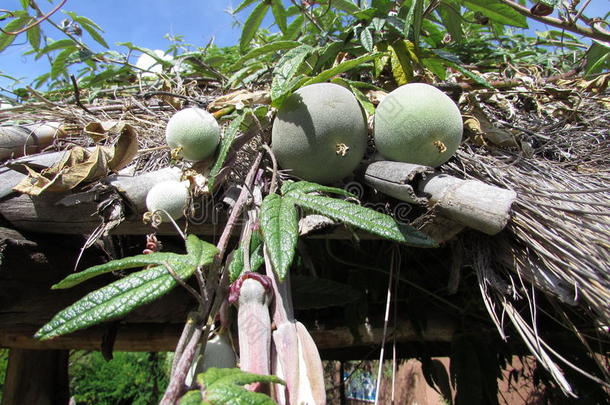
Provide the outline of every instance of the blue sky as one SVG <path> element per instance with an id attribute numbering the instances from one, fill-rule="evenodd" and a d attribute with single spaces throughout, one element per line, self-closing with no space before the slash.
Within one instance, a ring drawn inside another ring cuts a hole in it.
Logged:
<path id="1" fill-rule="evenodd" d="M 113 48 L 121 50 L 115 43 L 128 41 L 137 45 L 153 49 L 166 49 L 169 43 L 163 36 L 167 33 L 184 36 L 187 43 L 203 46 L 214 38 L 217 45 L 221 46 L 237 44 L 239 36 L 239 28 L 234 26 L 234 18 L 226 11 L 237 6 L 242 0 L 68 0 L 63 9 L 91 18 L 105 30 L 104 38 Z M 0 54 L 0 71 L 18 77 L 24 78 L 24 83 L 29 83 L 32 79 L 48 70 L 48 64 L 43 60 L 35 62 L 32 57 L 23 57 L 22 53 L 29 48 L 22 34 L 14 44 Z M 587 10 L 588 16 L 601 16 L 610 11 L 610 0 L 592 0 Z M 2 9 L 20 9 L 18 0 L 2 0 Z M 48 34 L 62 40 L 61 34 L 45 22 L 42 26 Z M 38 0 L 39 5 L 46 10 L 51 9 L 58 1 L 48 2 L 44 0 Z M 52 17 L 56 22 L 60 22 L 63 17 L 61 10 Z M 0 86 L 7 86 L 10 81 L 0 77 Z M 241 13 L 238 17 L 242 22 L 246 17 L 247 13 Z M 85 38 L 88 45 L 94 43 L 85 33 Z M 536 29 L 543 30 L 553 28 L 537 25 Z"/>

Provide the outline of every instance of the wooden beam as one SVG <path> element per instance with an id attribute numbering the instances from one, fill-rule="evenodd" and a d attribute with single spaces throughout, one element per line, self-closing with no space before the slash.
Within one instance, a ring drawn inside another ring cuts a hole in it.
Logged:
<path id="1" fill-rule="evenodd" d="M 2 405 L 44 405 L 67 404 L 69 400 L 68 355 L 68 350 L 32 350 L 12 348 L 10 352 L 2 400 Z"/>
<path id="2" fill-rule="evenodd" d="M 101 325 L 67 335 L 48 340 L 42 341 L 32 338 L 39 326 L 25 325 L 17 325 L 12 327 L 0 329 L 0 346 L 14 348 L 35 350 L 62 350 L 67 349 L 90 350 L 100 350 L 103 338 L 107 332 L 109 326 Z M 184 325 L 175 323 L 123 323 L 118 325 L 114 346 L 114 350 L 121 351 L 173 351 Z M 383 334 L 383 328 L 372 328 L 366 325 L 361 325 L 359 329 L 360 339 L 355 338 L 347 327 L 340 327 L 329 329 L 310 329 L 311 336 L 320 350 L 332 350 L 356 346 L 363 347 L 379 346 L 382 342 Z M 414 342 L 423 340 L 433 342 L 451 342 L 456 323 L 448 319 L 430 318 L 421 334 L 408 322 L 400 322 L 395 333 L 396 342 Z M 389 334 L 390 340 L 394 336 L 390 329 Z"/>

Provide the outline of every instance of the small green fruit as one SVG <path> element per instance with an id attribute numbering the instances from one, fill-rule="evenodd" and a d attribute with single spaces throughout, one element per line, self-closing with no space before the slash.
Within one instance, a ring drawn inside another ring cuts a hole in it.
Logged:
<path id="1" fill-rule="evenodd" d="M 176 148 L 181 147 L 181 153 L 185 159 L 193 161 L 200 161 L 205 159 L 213 154 L 220 140 L 220 128 L 215 118 L 205 110 L 198 108 L 186 108 L 174 114 L 167 123 L 166 132 L 166 141 L 171 148 Z"/>
<path id="2" fill-rule="evenodd" d="M 374 138 L 377 149 L 385 158 L 410 163 L 435 167 L 445 163 L 456 151 L 461 141 L 463 130 L 462 118 L 458 107 L 446 94 L 434 87 L 423 83 L 414 83 L 401 86 L 390 93 L 383 99 L 376 110 L 374 126 Z"/>
<path id="3" fill-rule="evenodd" d="M 158 183 L 151 188 L 148 193 L 146 199 L 146 204 L 148 211 L 153 212 L 160 210 L 164 210 L 175 220 L 182 217 L 187 206 L 189 194 L 187 184 L 171 180 Z M 161 213 L 161 217 L 164 221 L 168 221 L 169 219 L 165 213 Z"/>
<path id="4" fill-rule="evenodd" d="M 344 87 L 329 83 L 320 83 L 303 87 L 290 96 L 279 110 L 274 122 L 272 132 L 272 148 L 280 166 L 284 169 L 292 169 L 291 174 L 309 181 L 321 183 L 331 183 L 339 180 L 352 173 L 362 159 L 366 148 L 367 134 L 366 119 L 354 95 Z"/>

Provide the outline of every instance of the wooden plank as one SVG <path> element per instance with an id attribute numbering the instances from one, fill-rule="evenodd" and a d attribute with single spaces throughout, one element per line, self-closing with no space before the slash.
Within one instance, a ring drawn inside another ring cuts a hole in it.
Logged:
<path id="1" fill-rule="evenodd" d="M 9 328 L 0 328 L 0 346 L 5 347 L 25 349 L 56 349 L 100 350 L 103 337 L 107 332 L 109 325 L 100 325 L 49 340 L 42 341 L 32 338 L 39 326 L 27 325 L 16 325 Z M 114 350 L 121 351 L 174 351 L 184 324 L 174 323 L 122 323 L 113 325 L 117 327 Z M 327 329 L 310 329 L 311 336 L 320 350 L 331 350 L 355 346 L 364 347 L 378 346 L 382 342 L 383 328 L 371 328 L 367 324 L 359 327 L 361 340 L 357 340 L 346 326 Z M 420 336 L 419 331 L 408 322 L 400 321 L 395 335 L 397 342 L 410 342 L 421 341 L 422 336 L 425 341 L 447 343 L 451 341 L 456 323 L 447 318 L 432 317 L 428 321 Z"/>
<path id="2" fill-rule="evenodd" d="M 31 350 L 14 348 L 10 350 L 8 365 L 2 400 L 2 405 L 46 405 L 67 404 L 69 400 L 68 355 L 68 350 Z"/>

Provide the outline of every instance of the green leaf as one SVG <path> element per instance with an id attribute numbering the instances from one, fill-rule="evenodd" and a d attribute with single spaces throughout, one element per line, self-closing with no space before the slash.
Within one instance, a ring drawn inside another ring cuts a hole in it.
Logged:
<path id="1" fill-rule="evenodd" d="M 399 224 L 390 216 L 366 207 L 339 199 L 322 196 L 318 196 L 309 194 L 291 193 L 290 196 L 283 197 L 292 200 L 294 204 L 313 211 L 387 239 L 418 247 L 433 247 L 437 246 L 436 242 L 431 239 L 426 235 L 418 231 L 411 226 Z"/>
<path id="2" fill-rule="evenodd" d="M 296 76 L 307 57 L 314 51 L 314 48 L 308 45 L 301 45 L 299 47 L 289 50 L 278 62 L 273 72 L 273 77 L 271 89 L 272 106 L 279 107 L 286 97 L 288 97 L 293 90 L 301 81 L 302 77 Z"/>
<path id="3" fill-rule="evenodd" d="M 197 390 L 191 390 L 186 393 L 180 400 L 179 405 L 202 405 L 203 403 L 202 397 L 201 395 L 201 391 Z"/>
<path id="4" fill-rule="evenodd" d="M 241 114 L 234 118 L 225 131 L 221 140 L 219 151 L 214 164 L 210 172 L 208 182 L 208 188 L 212 191 L 214 190 L 216 183 L 216 179 L 223 167 L 226 159 L 233 143 L 241 129 L 241 126 L 244 120 L 244 114 Z"/>
<path id="5" fill-rule="evenodd" d="M 284 198 L 276 194 L 269 194 L 262 202 L 260 213 L 260 221 L 264 242 L 275 271 L 279 279 L 283 280 L 287 273 L 293 260 L 296 248 L 298 236 L 298 219 L 296 207 L 291 199 Z"/>
<path id="6" fill-rule="evenodd" d="M 326 186 L 311 182 L 305 181 L 299 181 L 297 182 L 285 181 L 281 188 L 282 195 L 301 194 L 305 194 L 315 192 L 323 192 L 341 195 L 352 198 L 357 198 L 357 196 L 344 189 L 334 187 Z"/>
<path id="7" fill-rule="evenodd" d="M 381 56 L 381 53 L 373 53 L 375 54 L 364 55 L 357 58 L 346 61 L 341 63 L 337 65 L 332 68 L 322 72 L 316 76 L 306 81 L 303 85 L 307 85 L 315 83 L 324 82 L 334 77 L 335 76 L 348 71 L 355 68 L 359 67 L 365 63 L 369 62 Z"/>
<path id="8" fill-rule="evenodd" d="M 415 0 L 411 5 L 405 19 L 404 30 L 404 36 L 412 40 L 413 43 L 418 44 L 421 29 L 424 7 L 423 0 Z"/>
<path id="9" fill-rule="evenodd" d="M 269 53 L 276 52 L 281 50 L 285 50 L 292 49 L 300 45 L 300 43 L 296 41 L 275 41 L 260 47 L 255 48 L 250 51 L 245 55 L 238 60 L 230 69 L 236 69 L 243 65 L 247 61 Z"/>
<path id="10" fill-rule="evenodd" d="M 222 368 L 210 368 L 204 373 L 197 376 L 198 383 L 205 388 L 205 400 L 214 405 L 228 404 L 243 405 L 275 405 L 276 403 L 268 396 L 264 394 L 250 391 L 243 388 L 244 385 L 258 382 L 267 383 L 285 384 L 285 382 L 277 377 L 272 375 L 259 375 L 245 372 L 236 368 L 232 369 Z"/>
<path id="11" fill-rule="evenodd" d="M 81 23 L 81 27 L 86 30 L 91 37 L 98 43 L 104 47 L 109 49 L 109 46 L 105 40 L 101 35 L 93 26 L 87 24 Z"/>
<path id="12" fill-rule="evenodd" d="M 239 13 L 240 12 L 247 7 L 256 1 L 258 0 L 244 0 L 237 8 L 233 10 L 233 14 Z"/>
<path id="13" fill-rule="evenodd" d="M 503 3 L 499 0 L 464 0 L 464 5 L 471 10 L 481 12 L 492 20 L 502 24 L 523 28 L 528 28 L 526 17 L 522 15 L 511 7 Z"/>
<path id="14" fill-rule="evenodd" d="M 591 46 L 586 53 L 585 76 L 587 76 L 601 72 L 606 61 L 610 60 L 610 47 L 605 46 L 598 42 L 594 42 Z"/>
<path id="15" fill-rule="evenodd" d="M 365 49 L 366 51 L 371 52 L 374 50 L 373 37 L 370 29 L 368 27 L 361 30 L 360 35 L 360 42 Z"/>
<path id="16" fill-rule="evenodd" d="M 150 265 L 163 266 L 168 262 L 174 269 L 186 266 L 195 268 L 199 266 L 204 266 L 212 263 L 214 257 L 218 251 L 216 247 L 208 242 L 202 241 L 194 235 L 188 235 L 186 243 L 187 250 L 187 254 L 183 255 L 169 252 L 158 252 L 138 255 L 110 261 L 104 264 L 91 267 L 78 273 L 71 274 L 58 283 L 52 286 L 53 289 L 62 289 L 69 288 L 99 275 L 114 271 L 128 269 L 138 268 Z"/>
<path id="17" fill-rule="evenodd" d="M 153 301 L 167 293 L 177 285 L 177 281 L 162 265 L 134 273 L 97 290 L 90 293 L 72 305 L 56 314 L 54 318 L 36 332 L 35 337 L 41 339 L 48 339 L 84 328 L 109 320 L 118 318 L 138 307 Z M 175 270 L 179 277 L 186 280 L 195 270 L 194 266 L 176 266 Z"/>
<path id="18" fill-rule="evenodd" d="M 282 3 L 282 0 L 271 0 L 271 4 L 272 12 L 274 16 L 275 22 L 280 30 L 284 35 L 286 33 L 288 28 L 287 24 L 287 20 L 286 11 Z"/>
<path id="19" fill-rule="evenodd" d="M 233 251 L 233 255 L 231 260 L 228 266 L 229 276 L 230 282 L 232 283 L 240 277 L 244 270 L 244 253 L 243 246 L 239 246 L 238 248 Z"/>
<path id="20" fill-rule="evenodd" d="M 75 46 L 73 46 L 65 49 L 56 56 L 52 63 L 51 72 L 50 71 L 52 80 L 56 78 L 62 74 L 67 73 L 67 68 L 66 64 L 71 55 L 79 51 Z"/>
<path id="21" fill-rule="evenodd" d="M 390 46 L 390 60 L 393 76 L 396 82 L 399 86 L 411 82 L 413 78 L 413 68 L 409 53 L 403 41 L 396 41 L 398 42 Z"/>
<path id="22" fill-rule="evenodd" d="M 445 59 L 447 65 L 459 71 L 466 76 L 470 78 L 479 84 L 490 89 L 495 89 L 485 78 L 480 75 L 470 71 L 463 67 L 459 64 L 449 61 Z"/>
<path id="23" fill-rule="evenodd" d="M 306 18 L 302 15 L 298 15 L 289 25 L 285 34 L 284 35 L 284 39 L 289 40 L 295 40 L 298 36 L 303 26 L 305 19 Z"/>
<path id="24" fill-rule="evenodd" d="M 462 42 L 463 38 L 462 23 L 462 18 L 460 14 L 460 4 L 453 0 L 446 0 L 441 2 L 437 10 L 441 18 L 443 24 L 451 36 L 453 41 L 458 42 Z"/>
<path id="25" fill-rule="evenodd" d="M 245 22 L 242 30 L 242 34 L 240 40 L 240 48 L 241 52 L 245 52 L 254 37 L 260 26 L 269 8 L 269 4 L 265 1 L 263 1 L 255 7 L 250 15 Z"/>
<path id="26" fill-rule="evenodd" d="M 349 0 L 332 0 L 331 5 L 337 9 L 345 12 L 349 14 L 358 13 L 356 12 L 362 11 L 358 6 L 351 1 Z"/>
<path id="27" fill-rule="evenodd" d="M 36 25 L 36 26 L 30 28 L 26 33 L 28 41 L 34 50 L 39 50 L 41 39 L 41 34 L 40 25 Z"/>
<path id="28" fill-rule="evenodd" d="M 12 20 L 6 24 L 3 28 L 4 31 L 11 32 L 17 31 L 26 26 L 30 22 L 32 18 L 24 12 L 22 11 L 20 12 L 15 12 L 14 15 L 21 15 L 21 16 Z M 0 52 L 7 48 L 10 44 L 11 45 L 17 36 L 18 35 L 10 35 L 3 33 L 0 36 Z"/>
<path id="29" fill-rule="evenodd" d="M 439 58 L 422 58 L 421 60 L 422 64 L 438 77 L 439 79 L 444 81 L 447 76 L 447 71 L 446 66 L 443 60 Z"/>
<path id="30" fill-rule="evenodd" d="M 44 55 L 50 52 L 57 50 L 75 46 L 75 42 L 69 39 L 64 39 L 62 40 L 54 41 L 46 46 L 36 54 L 36 59 L 38 59 Z"/>

